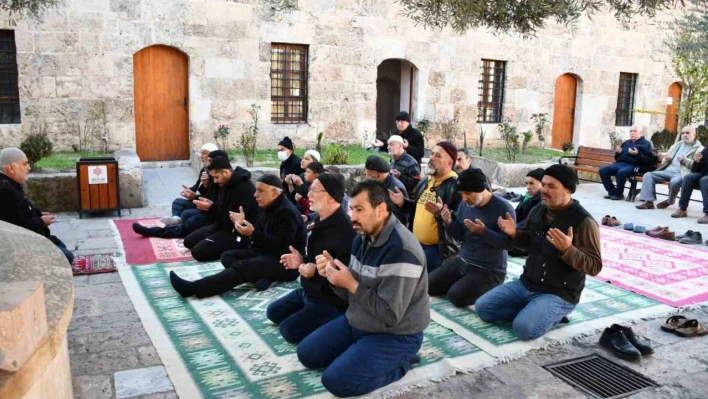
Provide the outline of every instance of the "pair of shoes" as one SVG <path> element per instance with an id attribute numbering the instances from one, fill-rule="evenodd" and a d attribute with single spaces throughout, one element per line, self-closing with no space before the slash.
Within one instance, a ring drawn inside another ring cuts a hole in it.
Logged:
<path id="1" fill-rule="evenodd" d="M 614 227 L 618 226 L 622 224 L 616 217 L 608 215 L 607 215 L 602 218 L 602 225 L 611 226 L 609 227 Z"/>
<path id="2" fill-rule="evenodd" d="M 703 243 L 702 233 L 698 232 L 694 232 L 689 230 L 689 232 L 678 240 L 681 244 L 699 244 Z"/>
<path id="3" fill-rule="evenodd" d="M 698 225 L 699 224 L 708 224 L 708 213 L 707 213 L 702 217 L 697 220 Z"/>
<path id="4" fill-rule="evenodd" d="M 182 223 L 182 219 L 178 216 L 171 216 L 169 217 L 163 217 L 159 220 L 166 226 L 170 226 L 177 225 Z"/>
<path id="5" fill-rule="evenodd" d="M 614 324 L 603 331 L 599 341 L 600 345 L 611 351 L 617 357 L 627 360 L 638 360 L 643 356 L 649 355 L 653 353 L 653 348 L 647 344 L 640 342 L 630 327 L 620 326 L 622 325 Z"/>
<path id="6" fill-rule="evenodd" d="M 675 232 L 673 232 L 667 227 L 660 227 L 660 226 L 646 232 L 646 234 L 653 238 L 658 238 L 667 240 L 671 241 L 675 241 L 676 237 L 675 236 Z"/>
<path id="7" fill-rule="evenodd" d="M 687 211 L 683 209 L 679 208 L 678 210 L 671 214 L 671 217 L 674 218 L 680 218 L 687 217 Z"/>
<path id="8" fill-rule="evenodd" d="M 655 209 L 654 203 L 651 201 L 646 201 L 636 206 L 636 209 L 644 210 Z"/>
<path id="9" fill-rule="evenodd" d="M 664 200 L 656 205 L 657 208 L 660 209 L 665 209 L 674 204 L 675 202 L 676 201 L 672 201 Z"/>
<path id="10" fill-rule="evenodd" d="M 622 195 L 614 195 L 609 197 L 610 200 L 623 200 L 626 198 Z"/>
<path id="11" fill-rule="evenodd" d="M 695 319 L 690 319 L 690 320 L 683 316 L 676 315 L 668 318 L 666 323 L 661 326 L 662 331 L 671 332 L 682 337 L 696 337 L 708 334 L 708 329 Z"/>

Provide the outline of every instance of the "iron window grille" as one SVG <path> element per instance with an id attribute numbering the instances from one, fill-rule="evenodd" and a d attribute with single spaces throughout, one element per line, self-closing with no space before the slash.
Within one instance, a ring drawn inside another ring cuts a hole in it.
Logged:
<path id="1" fill-rule="evenodd" d="M 280 44 L 272 43 L 271 48 L 271 122 L 283 124 L 307 123 L 308 103 L 307 99 L 308 83 L 308 45 Z"/>
<path id="2" fill-rule="evenodd" d="M 502 112 L 504 97 L 505 73 L 505 68 L 506 62 L 502 61 L 488 60 L 482 59 L 479 83 L 477 123 L 499 123 L 502 119 Z"/>
<path id="3" fill-rule="evenodd" d="M 11 30 L 0 30 L 0 124 L 17 124 L 21 122 L 19 91 L 18 86 L 18 71 L 16 55 L 15 33 Z"/>
<path id="4" fill-rule="evenodd" d="M 635 95 L 637 76 L 639 75 L 632 73 L 620 73 L 615 125 L 618 126 L 632 126 L 633 122 L 633 111 L 635 103 Z"/>

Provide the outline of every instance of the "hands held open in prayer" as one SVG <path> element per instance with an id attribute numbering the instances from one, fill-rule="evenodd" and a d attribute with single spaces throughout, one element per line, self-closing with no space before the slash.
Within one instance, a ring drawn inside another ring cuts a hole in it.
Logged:
<path id="1" fill-rule="evenodd" d="M 486 227 L 484 223 L 480 220 L 476 218 L 473 222 L 469 219 L 465 219 L 463 222 L 468 229 L 469 230 L 476 235 L 482 235 Z"/>
<path id="2" fill-rule="evenodd" d="M 639 151 L 634 147 L 633 147 L 629 149 L 628 152 L 631 155 L 637 155 Z"/>
<path id="3" fill-rule="evenodd" d="M 239 207 L 239 212 L 229 212 L 230 219 L 234 224 L 235 230 L 241 235 L 245 237 L 250 237 L 253 233 L 255 229 L 251 223 L 246 220 L 245 213 L 243 207 Z"/>
<path id="4" fill-rule="evenodd" d="M 395 191 L 389 190 L 389 196 L 391 200 L 396 206 L 400 207 L 403 205 L 404 201 L 404 196 L 400 189 L 396 187 Z"/>
<path id="5" fill-rule="evenodd" d="M 314 276 L 315 272 L 317 269 L 316 265 L 312 263 L 304 263 L 302 255 L 294 247 L 289 246 L 290 252 L 281 256 L 280 263 L 284 265 L 286 269 L 293 270 L 298 270 L 301 275 L 306 278 L 310 278 Z"/>
<path id="6" fill-rule="evenodd" d="M 445 203 L 442 210 L 440 215 L 445 224 L 448 225 L 452 222 L 452 213 L 449 209 L 447 205 Z"/>
<path id="7" fill-rule="evenodd" d="M 213 204 L 213 201 L 210 200 L 206 198 L 201 198 L 197 200 L 192 201 L 196 208 L 203 211 L 208 211 Z"/>
<path id="8" fill-rule="evenodd" d="M 208 187 L 209 183 L 209 174 L 206 172 L 202 172 L 200 179 L 201 182 L 204 187 Z"/>
<path id="9" fill-rule="evenodd" d="M 56 221 L 56 217 L 47 212 L 42 212 L 42 214 L 41 218 L 45 226 L 48 226 L 52 224 Z"/>
<path id="10" fill-rule="evenodd" d="M 441 214 L 444 205 L 441 198 L 437 196 L 436 201 L 437 202 L 430 201 L 426 201 L 425 205 L 424 206 L 427 211 L 437 216 Z"/>
<path id="11" fill-rule="evenodd" d="M 300 202 L 303 198 L 302 194 L 296 193 L 294 197 L 296 201 Z"/>
<path id="12" fill-rule="evenodd" d="M 190 201 L 193 201 L 196 197 L 196 193 L 191 190 L 191 189 L 184 185 L 182 185 L 183 189 L 181 193 L 180 194 L 181 196 Z"/>
<path id="13" fill-rule="evenodd" d="M 332 285 L 347 289 L 350 293 L 354 294 L 358 288 L 359 284 L 353 276 L 348 268 L 348 266 L 343 264 L 341 261 L 334 259 L 328 251 L 324 251 L 322 255 L 318 255 L 316 258 L 318 272 L 323 276 L 325 276 Z"/>
<path id="14" fill-rule="evenodd" d="M 699 162 L 702 160 L 702 153 L 696 153 L 694 157 L 694 161 Z"/>
<path id="15" fill-rule="evenodd" d="M 513 239 L 516 235 L 516 224 L 513 218 L 509 212 L 506 213 L 506 218 L 498 217 L 498 224 L 501 231 Z"/>
<path id="16" fill-rule="evenodd" d="M 568 234 L 564 234 L 560 229 L 554 228 L 549 229 L 547 235 L 547 239 L 561 254 L 565 253 L 570 246 L 572 246 L 573 238 L 573 231 L 572 227 L 569 227 Z"/>

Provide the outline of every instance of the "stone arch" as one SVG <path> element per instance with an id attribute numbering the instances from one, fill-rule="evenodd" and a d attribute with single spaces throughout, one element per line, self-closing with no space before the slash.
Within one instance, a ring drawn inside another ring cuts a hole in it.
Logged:
<path id="1" fill-rule="evenodd" d="M 401 111 L 409 112 L 413 121 L 417 116 L 417 99 L 419 70 L 414 64 L 407 60 L 398 58 L 388 58 L 380 62 L 377 67 L 376 85 L 377 89 L 376 112 L 376 121 L 377 139 L 386 140 L 390 133 L 395 131 L 394 119 L 396 114 Z"/>

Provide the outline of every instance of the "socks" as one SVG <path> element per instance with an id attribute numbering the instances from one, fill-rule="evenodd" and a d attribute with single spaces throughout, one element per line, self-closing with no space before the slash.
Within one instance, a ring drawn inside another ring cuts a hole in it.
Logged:
<path id="1" fill-rule="evenodd" d="M 197 283 L 182 279 L 176 275 L 174 271 L 170 271 L 170 280 L 172 285 L 176 292 L 180 294 L 183 297 L 187 297 L 192 296 L 196 294 L 196 284 Z"/>
<path id="2" fill-rule="evenodd" d="M 262 279 L 259 279 L 254 283 L 257 290 L 258 291 L 264 291 L 266 290 L 272 285 L 273 281 L 269 279 L 264 278 L 260 278 Z"/>
<path id="3" fill-rule="evenodd" d="M 145 237 L 159 237 L 162 229 L 158 227 L 146 227 L 137 223 L 133 223 L 132 227 L 135 233 L 136 233 Z"/>

